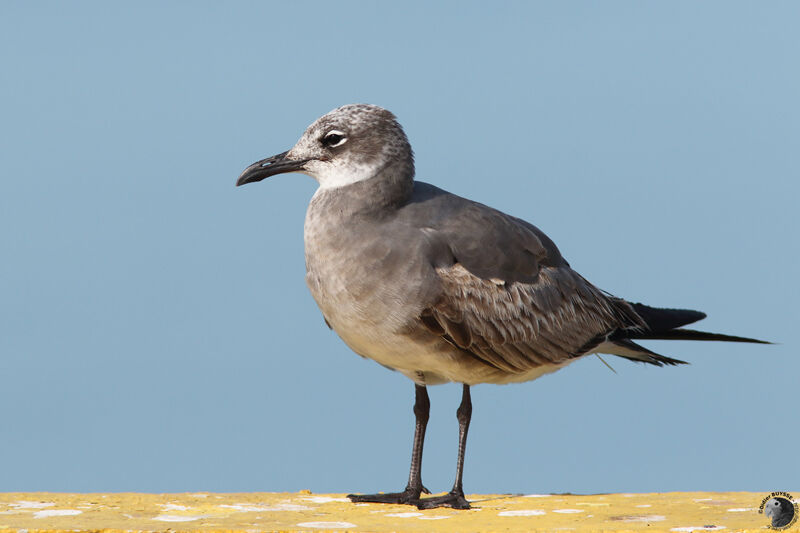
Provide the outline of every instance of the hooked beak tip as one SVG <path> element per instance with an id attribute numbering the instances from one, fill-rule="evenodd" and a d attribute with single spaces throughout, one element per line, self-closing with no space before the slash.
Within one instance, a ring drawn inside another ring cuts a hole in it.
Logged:
<path id="1" fill-rule="evenodd" d="M 236 182 L 236 186 L 240 186 L 245 184 L 259 181 L 276 174 L 292 172 L 303 170 L 305 163 L 309 160 L 292 160 L 286 158 L 288 151 L 256 162 L 249 166 L 241 173 Z"/>

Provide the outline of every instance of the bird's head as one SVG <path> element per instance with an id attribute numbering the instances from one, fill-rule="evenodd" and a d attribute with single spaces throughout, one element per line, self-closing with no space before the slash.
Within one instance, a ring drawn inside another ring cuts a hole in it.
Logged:
<path id="1" fill-rule="evenodd" d="M 412 151 L 404 131 L 392 113 L 378 106 L 363 104 L 351 104 L 336 109 L 321 117 L 308 127 L 295 146 L 286 152 L 258 161 L 245 169 L 237 180 L 237 186 L 261 180 L 279 173 L 297 172 L 309 175 L 317 180 L 321 188 L 333 188 L 345 186 L 383 174 L 389 175 L 394 179 L 413 179 L 414 169 Z"/>
<path id="2" fill-rule="evenodd" d="M 779 498 L 771 498 L 765 505 L 764 511 L 767 516 L 773 518 L 779 515 L 782 509 L 782 503 Z"/>

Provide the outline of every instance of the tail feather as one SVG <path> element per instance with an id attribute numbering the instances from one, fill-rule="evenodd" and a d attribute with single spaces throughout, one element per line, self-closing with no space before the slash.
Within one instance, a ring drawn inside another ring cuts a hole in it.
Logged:
<path id="1" fill-rule="evenodd" d="M 661 355 L 635 343 L 628 339 L 619 339 L 615 340 L 609 340 L 598 345 L 594 350 L 598 352 L 612 354 L 637 362 L 643 362 L 657 366 L 687 364 L 688 362 Z"/>
<path id="2" fill-rule="evenodd" d="M 706 317 L 705 313 L 686 309 L 655 308 L 639 303 L 629 303 L 645 324 L 647 328 L 631 327 L 617 330 L 603 337 L 598 337 L 589 342 L 582 353 L 596 352 L 613 354 L 633 361 L 642 362 L 659 366 L 668 365 L 687 364 L 687 362 L 661 355 L 635 343 L 633 340 L 675 340 L 720 341 L 765 344 L 773 344 L 769 342 L 752 338 L 714 333 L 688 329 L 682 329 L 682 326 L 696 322 Z"/>

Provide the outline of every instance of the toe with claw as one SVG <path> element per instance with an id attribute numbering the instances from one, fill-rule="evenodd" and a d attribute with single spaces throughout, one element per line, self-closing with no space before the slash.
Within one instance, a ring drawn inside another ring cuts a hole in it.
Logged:
<path id="1" fill-rule="evenodd" d="M 470 509 L 470 505 L 461 491 L 452 491 L 444 495 L 431 498 L 420 499 L 416 504 L 418 508 L 422 510 L 443 507 L 448 507 L 456 509 Z"/>
<path id="2" fill-rule="evenodd" d="M 348 494 L 347 496 L 353 503 L 377 503 L 398 504 L 419 505 L 421 492 L 430 493 L 423 487 L 419 489 L 408 487 L 403 492 L 368 494 Z"/>

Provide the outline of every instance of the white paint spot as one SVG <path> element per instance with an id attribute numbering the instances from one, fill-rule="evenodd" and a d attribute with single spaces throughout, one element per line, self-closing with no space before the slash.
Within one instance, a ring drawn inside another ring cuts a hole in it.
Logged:
<path id="1" fill-rule="evenodd" d="M 71 516 L 75 515 L 82 514 L 82 511 L 74 509 L 54 509 L 50 510 L 46 510 L 35 512 L 33 515 L 34 518 L 43 518 L 57 516 Z"/>
<path id="2" fill-rule="evenodd" d="M 228 504 L 223 504 L 218 507 L 244 512 L 256 512 L 264 510 L 265 508 L 264 506 L 245 504 L 236 504 L 232 505 Z"/>
<path id="3" fill-rule="evenodd" d="M 296 525 L 300 527 L 321 528 L 323 529 L 328 528 L 348 528 L 357 527 L 356 525 L 348 522 L 323 522 L 307 522 L 299 523 Z"/>
<path id="4" fill-rule="evenodd" d="M 746 512 L 757 511 L 757 508 L 732 508 L 727 510 L 727 512 Z"/>
<path id="5" fill-rule="evenodd" d="M 558 510 L 553 510 L 553 512 L 558 513 L 568 514 L 573 513 L 581 513 L 585 511 L 581 509 L 556 509 Z"/>
<path id="6" fill-rule="evenodd" d="M 694 531 L 714 531 L 719 530 L 726 529 L 725 526 L 686 526 L 682 527 L 671 528 L 670 532 L 671 531 L 686 532 L 690 533 Z"/>
<path id="7" fill-rule="evenodd" d="M 190 508 L 186 506 L 176 504 L 168 503 L 166 504 L 160 504 L 158 505 L 162 506 L 165 511 L 170 511 L 175 510 L 182 511 L 189 510 Z"/>
<path id="8" fill-rule="evenodd" d="M 636 507 L 641 508 L 648 508 L 653 506 L 650 504 L 639 504 L 641 505 L 636 505 Z"/>
<path id="9" fill-rule="evenodd" d="M 545 510 L 510 510 L 508 511 L 502 511 L 498 513 L 498 516 L 537 516 L 546 514 Z"/>
<path id="10" fill-rule="evenodd" d="M 551 497 L 551 495 L 549 494 L 529 494 L 522 497 L 529 498 L 536 498 Z"/>
<path id="11" fill-rule="evenodd" d="M 667 517 L 660 515 L 645 515 L 641 516 L 630 516 L 622 520 L 625 522 L 649 522 L 664 521 Z"/>
<path id="12" fill-rule="evenodd" d="M 450 516 L 424 516 L 419 518 L 421 520 L 440 520 L 450 518 Z"/>
<path id="13" fill-rule="evenodd" d="M 349 498 L 339 498 L 323 496 L 315 496 L 311 497 L 304 497 L 301 499 L 315 503 L 320 503 L 341 502 L 350 502 Z"/>
<path id="14" fill-rule="evenodd" d="M 241 512 L 267 512 L 290 511 L 303 511 L 310 510 L 312 508 L 302 505 L 287 503 L 280 503 L 268 506 L 264 505 L 241 503 L 230 505 L 224 504 L 218 506 L 222 508 L 232 509 Z"/>
<path id="15" fill-rule="evenodd" d="M 700 498 L 692 500 L 696 502 L 709 501 L 713 501 L 713 499 L 711 498 Z"/>
<path id="16" fill-rule="evenodd" d="M 626 497 L 628 498 L 637 496 L 636 494 L 628 493 L 624 494 L 621 494 L 621 496 Z"/>
<path id="17" fill-rule="evenodd" d="M 194 521 L 200 519 L 205 518 L 205 515 L 194 516 L 180 515 L 159 515 L 155 517 L 154 516 L 153 520 L 169 522 L 183 522 Z"/>
<path id="18" fill-rule="evenodd" d="M 194 493 L 192 494 L 188 494 L 188 496 L 189 496 L 197 498 L 207 498 L 209 494 L 205 493 Z"/>
<path id="19" fill-rule="evenodd" d="M 23 501 L 19 501 L 17 502 L 9 503 L 8 505 L 17 509 L 38 509 L 42 508 L 51 507 L 56 504 L 52 502 L 45 502 Z"/>
<path id="20" fill-rule="evenodd" d="M 423 516 L 423 513 L 415 512 L 405 512 L 401 513 L 393 513 L 387 514 L 384 516 L 391 517 L 407 518 L 414 517 Z"/>

